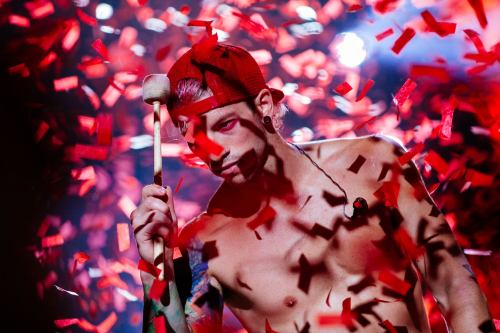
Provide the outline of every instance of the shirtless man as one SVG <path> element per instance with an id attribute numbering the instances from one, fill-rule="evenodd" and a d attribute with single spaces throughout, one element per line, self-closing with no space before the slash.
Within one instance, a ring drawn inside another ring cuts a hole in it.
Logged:
<path id="1" fill-rule="evenodd" d="M 223 304 L 227 305 L 249 333 L 271 332 L 431 332 L 423 303 L 423 288 L 430 288 L 454 333 L 494 332 L 485 299 L 466 260 L 445 220 L 430 197 L 414 164 L 400 159 L 405 150 L 394 141 L 381 136 L 319 141 L 296 145 L 289 143 L 277 132 L 280 122 L 282 92 L 266 86 L 258 65 L 247 52 L 234 46 L 206 44 L 194 47 L 179 59 L 168 72 L 173 92 L 167 105 L 173 121 L 180 129 L 191 148 L 223 182 L 211 199 L 206 211 L 191 221 L 177 234 L 177 224 L 171 189 L 153 185 L 144 186 L 141 205 L 130 215 L 140 255 L 148 263 L 153 263 L 153 237 L 160 236 L 166 240 L 166 273 L 168 284 L 160 301 L 148 297 L 154 278 L 150 273 L 141 272 L 145 292 L 144 331 L 154 331 L 153 318 L 161 318 L 170 332 L 220 332 Z M 178 245 L 188 258 L 192 283 L 190 295 L 183 306 L 173 271 L 172 249 Z"/>

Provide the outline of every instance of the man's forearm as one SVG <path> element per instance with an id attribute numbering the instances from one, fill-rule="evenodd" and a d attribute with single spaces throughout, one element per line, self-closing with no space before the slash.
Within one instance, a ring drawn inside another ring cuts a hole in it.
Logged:
<path id="1" fill-rule="evenodd" d="M 166 332 L 185 333 L 189 333 L 190 331 L 187 324 L 183 307 L 179 295 L 173 272 L 173 261 L 167 259 L 165 263 L 165 279 L 168 283 L 162 296 L 158 299 L 151 299 L 149 295 L 154 279 L 152 276 L 147 273 L 141 272 L 141 277 L 144 289 L 144 301 L 143 324 L 143 333 L 151 333 L 155 332 L 155 320 L 159 321 L 166 328 Z"/>
<path id="2" fill-rule="evenodd" d="M 456 284 L 448 289 L 449 301 L 449 306 L 446 314 L 453 333 L 494 332 L 494 326 L 492 329 L 492 324 L 491 317 L 489 313 L 486 301 L 477 283 L 471 279 Z"/>
<path id="3" fill-rule="evenodd" d="M 143 333 L 150 333 L 155 332 L 154 319 L 158 320 L 162 320 L 165 326 L 167 332 L 184 333 L 189 332 L 184 313 L 184 310 L 181 303 L 175 282 L 170 281 L 165 289 L 165 293 L 169 293 L 157 300 L 154 300 L 148 297 L 149 292 L 151 288 L 151 283 L 144 283 L 144 305 L 143 328 Z M 168 300 L 168 304 L 163 304 L 164 300 Z"/>

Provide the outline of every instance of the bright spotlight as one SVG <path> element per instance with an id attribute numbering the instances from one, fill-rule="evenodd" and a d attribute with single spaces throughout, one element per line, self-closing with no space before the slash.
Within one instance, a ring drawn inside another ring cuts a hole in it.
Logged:
<path id="1" fill-rule="evenodd" d="M 353 68 L 358 66 L 365 60 L 367 53 L 364 47 L 364 41 L 354 33 L 350 32 L 346 32 L 341 34 L 337 36 L 331 46 L 333 46 L 333 49 L 340 63 L 345 66 Z"/>
<path id="2" fill-rule="evenodd" d="M 113 10 L 112 6 L 106 3 L 101 3 L 96 6 L 96 18 L 100 20 L 105 20 L 110 18 L 113 14 Z"/>

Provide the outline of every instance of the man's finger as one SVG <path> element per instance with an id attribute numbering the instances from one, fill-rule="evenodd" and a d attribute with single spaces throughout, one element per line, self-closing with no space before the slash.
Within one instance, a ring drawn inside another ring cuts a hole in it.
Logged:
<path id="1" fill-rule="evenodd" d="M 152 184 L 145 186 L 142 190 L 142 200 L 144 200 L 148 197 L 154 196 L 157 197 L 161 197 L 165 195 L 166 194 L 166 190 L 162 186 L 154 184 Z"/>

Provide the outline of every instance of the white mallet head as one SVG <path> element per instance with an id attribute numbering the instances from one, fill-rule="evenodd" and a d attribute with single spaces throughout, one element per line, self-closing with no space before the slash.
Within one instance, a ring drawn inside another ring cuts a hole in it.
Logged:
<path id="1" fill-rule="evenodd" d="M 145 77 L 143 81 L 143 98 L 144 102 L 149 104 L 153 104 L 153 102 L 158 101 L 162 104 L 166 104 L 168 97 L 170 93 L 170 82 L 166 74 L 152 74 Z"/>

